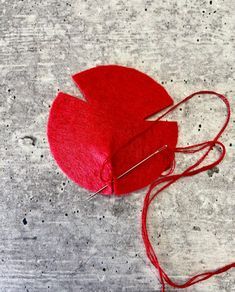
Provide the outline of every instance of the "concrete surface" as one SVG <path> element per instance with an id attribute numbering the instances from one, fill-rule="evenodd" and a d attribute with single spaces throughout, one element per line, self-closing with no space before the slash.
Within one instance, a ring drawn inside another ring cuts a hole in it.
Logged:
<path id="1" fill-rule="evenodd" d="M 160 287 L 154 270 L 145 255 L 140 232 L 140 216 L 145 190 L 141 190 L 123 198 L 105 198 L 98 196 L 90 202 L 85 201 L 89 193 L 68 180 L 55 163 L 50 154 L 46 137 L 46 126 L 49 107 L 58 89 L 79 95 L 69 78 L 71 74 L 99 64 L 115 63 L 134 67 L 147 73 L 163 84 L 176 101 L 198 89 L 210 89 L 226 94 L 234 107 L 234 22 L 234 0 L 191 1 L 187 0 L 178 1 L 162 0 L 156 1 L 86 0 L 82 1 L 0 0 L 0 107 L 1 117 L 0 148 L 0 292 L 43 291 L 115 291 L 142 292 L 159 291 Z M 217 168 L 175 184 L 158 197 L 150 214 L 149 224 L 160 261 L 172 278 L 180 281 L 197 272 L 216 267 L 234 260 L 235 252 L 234 229 L 234 174 L 235 150 L 234 131 L 235 115 L 222 139 L 228 150 L 226 158 Z M 224 106 L 213 97 L 202 97 L 194 100 L 175 113 L 173 119 L 180 120 L 180 136 L 179 145 L 187 145 L 213 137 L 224 120 L 225 114 Z M 235 291 L 234 270 L 188 289 L 187 291 Z M 180 155 L 177 160 L 182 167 L 191 162 L 192 157 Z"/>

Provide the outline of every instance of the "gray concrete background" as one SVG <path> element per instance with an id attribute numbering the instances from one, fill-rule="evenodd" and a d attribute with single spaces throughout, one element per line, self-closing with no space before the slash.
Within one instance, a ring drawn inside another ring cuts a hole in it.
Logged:
<path id="1" fill-rule="evenodd" d="M 154 271 L 145 255 L 140 232 L 140 216 L 145 190 L 141 190 L 123 198 L 98 196 L 90 202 L 84 201 L 90 194 L 68 180 L 55 163 L 49 151 L 46 135 L 46 129 L 49 107 L 58 90 L 79 95 L 70 79 L 70 75 L 96 65 L 115 63 L 134 67 L 145 72 L 163 84 L 176 102 L 192 92 L 202 89 L 210 89 L 226 94 L 234 107 L 234 10 L 234 0 L 191 1 L 187 0 L 177 1 L 162 0 L 156 1 L 127 1 L 105 0 L 69 1 L 0 0 L 0 103 L 1 123 L 0 140 L 0 292 L 27 291 L 115 291 L 142 292 L 159 291 L 160 287 Z M 235 150 L 234 131 L 235 115 L 222 139 L 228 150 L 226 158 L 216 169 L 179 182 L 161 194 L 155 202 L 149 218 L 150 229 L 161 263 L 172 278 L 180 281 L 195 273 L 231 262 L 235 255 L 234 228 L 234 174 Z M 225 117 L 225 109 L 214 97 L 202 97 L 194 100 L 175 113 L 173 118 L 180 121 L 179 145 L 188 145 L 214 136 Z M 234 272 L 232 271 L 186 290 L 188 291 L 235 291 Z M 192 157 L 182 155 L 176 158 L 182 168 L 188 163 L 192 163 Z"/>

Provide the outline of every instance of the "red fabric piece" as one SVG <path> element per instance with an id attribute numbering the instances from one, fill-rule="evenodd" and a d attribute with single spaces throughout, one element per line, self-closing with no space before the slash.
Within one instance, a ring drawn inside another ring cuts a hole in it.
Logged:
<path id="1" fill-rule="evenodd" d="M 144 187 L 160 176 L 163 171 L 169 168 L 174 158 L 174 151 L 177 141 L 178 130 L 176 122 L 156 122 L 144 121 L 147 117 L 171 105 L 173 101 L 164 88 L 148 76 L 134 69 L 115 65 L 99 66 L 74 75 L 73 79 L 85 97 L 85 101 L 64 93 L 60 92 L 54 101 L 51 109 L 48 124 L 48 137 L 51 150 L 56 161 L 63 171 L 76 183 L 94 192 L 108 183 L 109 187 L 103 190 L 103 194 L 125 194 Z M 167 148 L 147 161 L 119 180 L 115 178 L 158 149 L 166 144 Z"/>

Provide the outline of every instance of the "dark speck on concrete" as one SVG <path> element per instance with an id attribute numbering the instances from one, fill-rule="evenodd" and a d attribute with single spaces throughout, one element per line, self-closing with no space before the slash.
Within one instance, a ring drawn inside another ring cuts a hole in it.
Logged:
<path id="1" fill-rule="evenodd" d="M 65 213 L 65 216 L 68 216 L 68 213 Z"/>
<path id="2" fill-rule="evenodd" d="M 212 177 L 214 173 L 219 173 L 219 168 L 216 166 L 211 169 L 207 171 L 208 176 L 211 177 Z"/>
<path id="3" fill-rule="evenodd" d="M 25 217 L 22 221 L 24 225 L 27 225 L 27 221 Z"/>
<path id="4" fill-rule="evenodd" d="M 193 226 L 193 230 L 197 231 L 201 231 L 201 228 L 198 226 Z"/>
<path id="5" fill-rule="evenodd" d="M 31 140 L 31 145 L 35 146 L 36 142 L 37 139 L 35 137 L 31 136 L 25 136 L 21 139 L 26 140 Z"/>
<path id="6" fill-rule="evenodd" d="M 25 241 L 30 240 L 37 240 L 37 236 L 32 236 L 34 237 L 25 237 L 21 238 Z"/>
<path id="7" fill-rule="evenodd" d="M 114 205 L 112 209 L 112 212 L 113 216 L 117 217 L 121 216 L 124 211 L 124 207 L 120 204 L 116 204 L 118 205 Z"/>

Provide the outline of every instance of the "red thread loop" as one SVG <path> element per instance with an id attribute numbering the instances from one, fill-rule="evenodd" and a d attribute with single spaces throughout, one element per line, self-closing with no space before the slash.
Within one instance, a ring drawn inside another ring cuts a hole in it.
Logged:
<path id="1" fill-rule="evenodd" d="M 199 91 L 190 95 L 172 107 L 156 120 L 161 119 L 178 107 L 180 105 L 186 102 L 193 97 L 200 94 L 213 94 L 220 98 L 226 106 L 227 112 L 227 117 L 222 127 L 213 140 L 185 147 L 177 147 L 174 152 L 189 154 L 198 152 L 202 150 L 207 149 L 203 155 L 192 165 L 180 174 L 171 174 L 174 170 L 174 164 L 167 175 L 161 177 L 150 185 L 149 189 L 145 197 L 142 213 L 142 235 L 147 255 L 151 262 L 156 268 L 158 270 L 162 287 L 162 292 L 165 292 L 165 283 L 175 288 L 186 288 L 200 282 L 204 281 L 213 276 L 227 271 L 230 269 L 235 267 L 235 262 L 224 266 L 215 270 L 202 273 L 195 275 L 184 283 L 180 284 L 173 282 L 162 268 L 149 238 L 147 226 L 147 216 L 149 207 L 158 194 L 165 189 L 178 180 L 183 177 L 192 176 L 196 174 L 210 169 L 220 163 L 224 157 L 226 152 L 225 146 L 218 140 L 227 126 L 230 118 L 230 106 L 226 97 L 213 91 Z M 215 145 L 221 147 L 220 156 L 216 161 L 201 167 L 199 167 L 208 155 Z M 165 184 L 156 191 L 151 195 L 153 189 L 157 186 L 163 184 Z"/>

